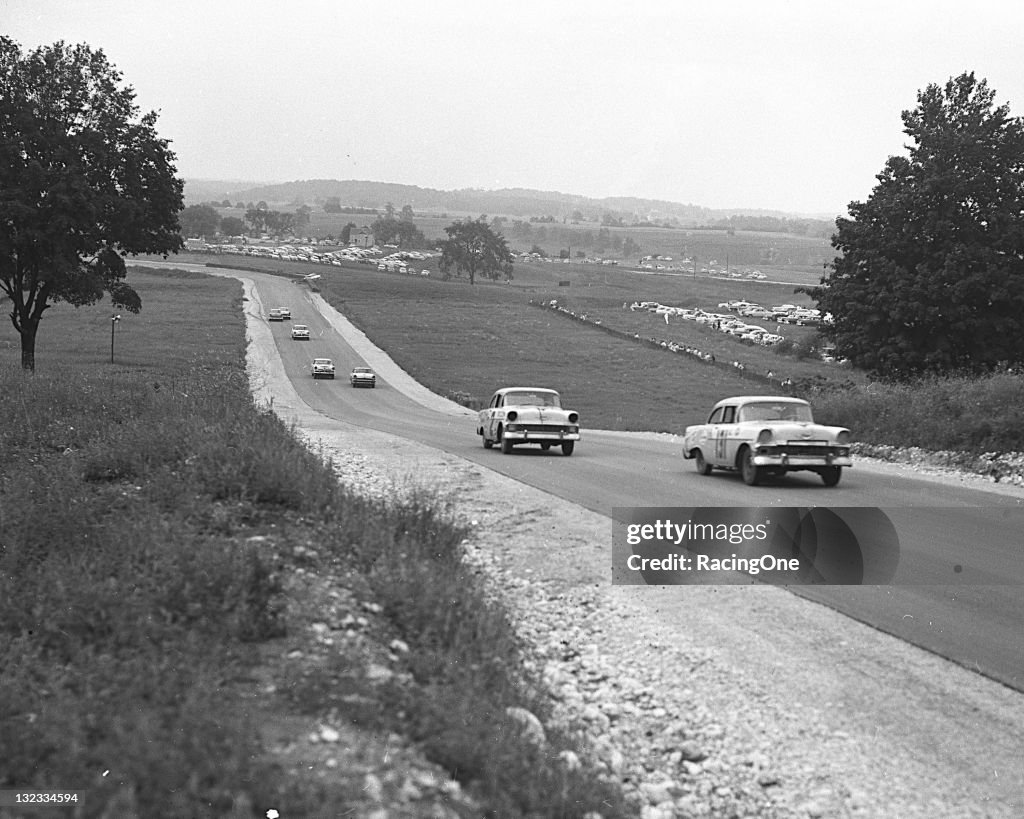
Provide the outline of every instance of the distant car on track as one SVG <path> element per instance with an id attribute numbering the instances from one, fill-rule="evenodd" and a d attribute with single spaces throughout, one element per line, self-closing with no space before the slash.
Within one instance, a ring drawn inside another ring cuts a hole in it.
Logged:
<path id="1" fill-rule="evenodd" d="M 576 442 L 580 440 L 579 413 L 562 408 L 559 392 L 546 388 L 511 387 L 496 390 L 487 407 L 479 412 L 477 433 L 482 437 L 483 446 L 488 449 L 499 443 L 503 454 L 510 454 L 514 446 L 524 444 L 539 444 L 544 451 L 560 445 L 563 455 L 569 456 L 573 453 Z"/>
<path id="2" fill-rule="evenodd" d="M 268 320 L 272 322 L 279 321 L 284 321 L 284 317 L 280 308 L 274 308 L 269 311 L 268 316 Z"/>
<path id="3" fill-rule="evenodd" d="M 350 382 L 352 387 L 365 386 L 374 388 L 376 384 L 376 376 L 373 370 L 368 367 L 354 367 L 350 374 Z"/>
<path id="4" fill-rule="evenodd" d="M 286 308 L 282 307 L 283 308 L 277 308 L 281 316 L 282 320 L 291 320 L 292 315 L 291 314 L 290 308 Z"/>
<path id="5" fill-rule="evenodd" d="M 335 379 L 335 367 L 332 360 L 328 358 L 314 358 L 311 367 L 311 372 L 313 379 L 326 378 Z"/>
<path id="6" fill-rule="evenodd" d="M 291 337 L 294 340 L 310 340 L 310 331 L 307 325 L 301 324 L 296 324 L 292 326 Z"/>
<path id="7" fill-rule="evenodd" d="M 706 423 L 687 427 L 684 434 L 683 458 L 694 459 L 699 474 L 709 475 L 714 468 L 739 471 L 747 485 L 756 485 L 765 477 L 782 475 L 792 471 L 809 470 L 818 474 L 827 487 L 838 484 L 844 466 L 852 466 L 850 451 L 850 431 L 846 428 L 820 425 L 814 422 L 810 405 L 807 401 L 789 396 L 736 396 L 719 401 L 714 407 Z"/>

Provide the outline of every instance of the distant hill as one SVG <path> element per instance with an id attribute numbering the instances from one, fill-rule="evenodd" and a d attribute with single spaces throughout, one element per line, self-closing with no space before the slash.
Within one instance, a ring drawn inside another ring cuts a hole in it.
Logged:
<path id="1" fill-rule="evenodd" d="M 497 215 L 521 218 L 551 216 L 560 221 L 570 218 L 576 210 L 587 220 L 599 220 L 607 214 L 633 221 L 640 220 L 662 221 L 675 219 L 684 225 L 704 224 L 734 216 L 762 216 L 784 218 L 802 218 L 794 214 L 772 210 L 748 209 L 711 209 L 691 204 L 634 197 L 612 197 L 597 199 L 565 193 L 516 188 L 494 190 L 466 189 L 447 191 L 402 184 L 355 180 L 330 180 L 320 179 L 271 184 L 209 180 L 185 180 L 185 204 L 224 200 L 250 202 L 264 201 L 274 208 L 321 205 L 330 197 L 338 197 L 342 205 L 380 209 L 390 202 L 397 210 L 408 204 L 418 213 L 436 212 L 453 215 Z"/>

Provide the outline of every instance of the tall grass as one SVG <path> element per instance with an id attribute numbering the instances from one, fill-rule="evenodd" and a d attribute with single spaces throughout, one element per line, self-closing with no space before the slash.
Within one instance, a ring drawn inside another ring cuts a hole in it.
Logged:
<path id="1" fill-rule="evenodd" d="M 243 707 L 230 680 L 249 678 L 259 659 L 258 644 L 309 626 L 291 607 L 286 591 L 298 568 L 358 590 L 361 599 L 376 601 L 382 644 L 337 650 L 328 663 L 296 675 L 264 709 L 346 714 L 355 722 L 408 735 L 432 760 L 446 767 L 490 815 L 575 816 L 622 803 L 618 791 L 586 768 L 568 770 L 550 760 L 571 739 L 551 732 L 542 750 L 506 712 L 510 706 L 527 707 L 544 717 L 545 700 L 523 670 L 523 651 L 503 610 L 461 563 L 462 532 L 445 504 L 426 496 L 395 504 L 362 499 L 337 483 L 329 465 L 300 445 L 278 418 L 253 406 L 243 374 L 235 285 L 217 280 L 145 275 L 137 285 L 149 305 L 165 308 L 134 340 L 129 360 L 113 366 L 80 342 L 92 327 L 107 327 L 101 310 L 54 310 L 38 373 L 29 375 L 8 359 L 0 367 L 0 787 L 83 791 L 79 816 L 195 817 L 262 816 L 269 806 L 287 804 L 292 815 L 344 815 L 360 792 L 341 770 L 335 786 L 285 773 L 266 752 L 251 702 Z M 394 679 L 382 687 L 368 679 L 367 664 L 396 635 L 408 644 Z M 335 674 L 340 668 L 362 693 L 357 701 L 342 698 Z M 271 668 L 285 682 L 294 668 Z"/>
<path id="2" fill-rule="evenodd" d="M 989 452 L 1024 452 L 1024 376 L 1003 372 L 985 376 L 928 377 L 904 384 L 872 384 L 819 393 L 813 397 L 818 419 L 824 422 L 841 424 L 850 428 L 858 441 L 873 444 L 918 447 L 929 450 L 950 450 L 978 454 Z"/>

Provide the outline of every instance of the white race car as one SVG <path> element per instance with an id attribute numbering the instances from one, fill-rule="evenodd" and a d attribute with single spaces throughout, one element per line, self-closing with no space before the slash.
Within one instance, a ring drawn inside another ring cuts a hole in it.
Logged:
<path id="1" fill-rule="evenodd" d="M 709 475 L 714 468 L 739 471 L 747 485 L 757 485 L 764 477 L 781 475 L 791 471 L 808 470 L 818 474 L 827 487 L 839 483 L 843 467 L 852 466 L 850 451 L 850 431 L 845 428 L 815 424 L 808 401 L 788 396 L 738 396 L 719 401 L 712 410 L 706 423 L 687 427 L 684 435 L 683 458 L 694 459 L 699 474 Z"/>
<path id="2" fill-rule="evenodd" d="M 528 444 L 537 444 L 545 451 L 556 445 L 561 447 L 563 455 L 571 455 L 580 436 L 579 416 L 577 412 L 563 409 L 558 392 L 545 388 L 512 387 L 500 389 L 495 392 L 486 409 L 479 411 L 477 433 L 481 435 L 484 448 L 490 448 L 495 444 L 499 444 L 504 454 L 509 454 L 515 445 Z"/>

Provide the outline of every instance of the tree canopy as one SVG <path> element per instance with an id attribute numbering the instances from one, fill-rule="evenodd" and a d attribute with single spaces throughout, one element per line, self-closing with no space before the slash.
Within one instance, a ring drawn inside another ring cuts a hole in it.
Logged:
<path id="1" fill-rule="evenodd" d="M 186 207 L 181 213 L 179 217 L 182 235 L 188 237 L 207 237 L 212 238 L 217 232 L 221 225 L 221 217 L 215 208 L 207 203 Z"/>
<path id="2" fill-rule="evenodd" d="M 490 279 L 497 279 L 503 275 L 507 281 L 512 279 L 513 257 L 504 236 L 495 232 L 487 222 L 486 215 L 474 220 L 459 220 L 444 229 L 449 238 L 441 244 L 442 255 L 438 266 L 445 279 L 451 278 L 452 272 L 457 276 L 468 273 L 470 284 L 474 284 L 477 275 Z"/>
<path id="3" fill-rule="evenodd" d="M 401 218 L 395 219 L 394 214 L 394 209 L 391 205 L 391 217 L 386 216 L 377 218 L 371 226 L 375 239 L 378 243 L 385 244 L 397 241 L 398 245 L 404 248 L 420 246 L 425 242 L 425 236 L 415 225 L 412 219 L 412 207 L 407 205 L 403 208 Z"/>
<path id="4" fill-rule="evenodd" d="M 155 112 L 139 115 L 133 88 L 122 85 L 122 76 L 107 60 L 103 52 L 84 45 L 69 46 L 61 42 L 24 53 L 15 41 L 0 35 L 0 288 L 12 301 L 11 321 L 21 337 L 22 364 L 27 370 L 35 367 L 35 341 L 40 319 L 51 303 L 63 301 L 78 306 L 94 303 L 108 293 L 114 306 L 137 313 L 141 308 L 141 298 L 126 282 L 126 254 L 176 252 L 182 245 L 177 214 L 182 208 L 183 182 L 177 178 L 168 141 L 157 137 Z"/>
<path id="5" fill-rule="evenodd" d="M 849 218 L 838 218 L 832 244 L 840 252 L 812 294 L 835 322 L 823 330 L 835 343 L 837 354 L 874 373 L 895 378 L 957 370 L 981 371 L 1024 361 L 1024 125 L 1006 106 L 995 106 L 995 93 L 972 73 L 964 73 L 941 86 L 932 84 L 918 94 L 918 106 L 901 114 L 905 133 L 911 138 L 907 156 L 889 157 L 868 200 L 849 204 Z"/>

